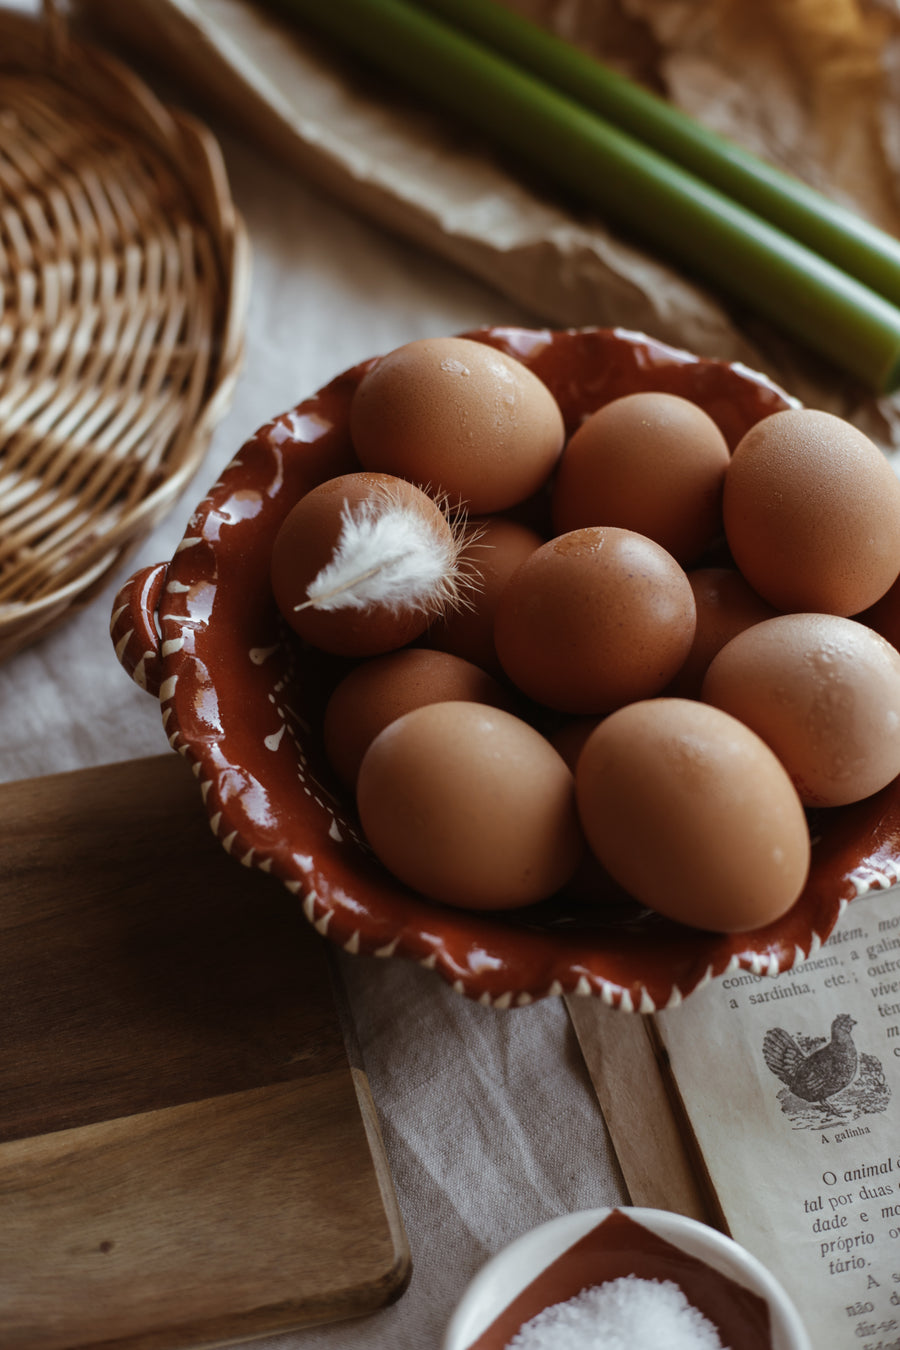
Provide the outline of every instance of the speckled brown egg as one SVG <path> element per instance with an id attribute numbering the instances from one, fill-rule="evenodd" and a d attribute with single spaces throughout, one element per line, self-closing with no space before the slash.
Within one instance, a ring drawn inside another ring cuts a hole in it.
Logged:
<path id="1" fill-rule="evenodd" d="M 790 614 L 766 620 L 733 638 L 712 661 L 702 686 L 704 700 L 738 717 L 762 737 L 784 764 L 804 802 L 811 806 L 837 806 L 866 798 L 900 774 L 900 655 L 881 635 L 851 619 L 825 614 Z"/>
<path id="2" fill-rule="evenodd" d="M 696 621 L 693 593 L 684 571 L 660 545 L 634 532 L 610 527 L 593 527 L 567 533 L 547 542 L 519 567 L 504 587 L 497 606 L 494 636 L 498 657 L 509 678 L 532 699 L 560 712 L 598 714 L 661 691 L 682 665 L 691 647 Z"/>
<path id="3" fill-rule="evenodd" d="M 810 838 L 801 801 L 785 770 L 768 746 L 741 722 L 718 709 L 692 700 L 661 698 L 631 704 L 606 717 L 586 743 L 579 758 L 576 778 L 578 809 L 592 852 L 629 894 L 651 909 L 688 926 L 719 932 L 746 932 L 775 921 L 793 905 L 805 885 L 811 854 Z"/>
<path id="4" fill-rule="evenodd" d="M 727 540 L 737 566 L 754 589 L 780 611 L 821 612 L 850 616 L 868 607 L 885 594 L 900 572 L 900 482 L 880 449 L 856 427 L 834 415 L 811 409 L 789 409 L 770 415 L 748 431 L 737 445 L 725 478 L 723 517 Z"/>
<path id="5" fill-rule="evenodd" d="M 559 755 L 534 728 L 509 713 L 474 703 L 454 702 L 423 706 L 395 720 L 376 737 L 363 758 L 357 781 L 357 803 L 363 830 L 376 855 L 394 876 L 428 898 L 467 909 L 507 909 L 531 904 L 551 895 L 574 874 L 585 848 L 576 813 L 573 776 Z"/>
<path id="6" fill-rule="evenodd" d="M 704 410 L 685 398 L 662 392 L 649 391 L 625 395 L 600 408 L 583 422 L 565 447 L 554 482 L 552 504 L 553 523 L 558 533 L 592 525 L 613 525 L 636 531 L 658 542 L 682 564 L 692 563 L 721 531 L 721 496 L 730 451 L 722 431 Z"/>
<path id="7" fill-rule="evenodd" d="M 323 732 L 326 755 L 344 786 L 354 788 L 360 763 L 374 737 L 399 716 L 430 703 L 456 701 L 483 703 L 512 711 L 512 696 L 490 674 L 469 662 L 448 653 L 420 648 L 406 648 L 361 662 L 338 683 L 328 700 L 323 723 Z"/>
<path id="8" fill-rule="evenodd" d="M 466 592 L 465 603 L 449 610 L 430 626 L 422 640 L 430 646 L 452 653 L 496 674 L 502 672 L 494 644 L 494 617 L 499 596 L 506 582 L 518 566 L 544 542 L 542 536 L 528 526 L 502 516 L 473 518 L 469 523 L 469 543 L 464 542 L 460 562 L 473 582 Z"/>
<path id="9" fill-rule="evenodd" d="M 419 636 L 440 610 L 440 599 L 447 592 L 439 578 L 431 588 L 423 587 L 404 598 L 393 597 L 380 603 L 359 603 L 345 591 L 324 604 L 310 604 L 310 587 L 336 562 L 348 512 L 354 516 L 374 505 L 380 510 L 383 503 L 394 504 L 413 515 L 422 526 L 437 573 L 449 577 L 454 570 L 458 549 L 453 530 L 436 502 L 417 487 L 391 475 L 367 472 L 344 475 L 326 481 L 309 492 L 291 509 L 275 537 L 270 570 L 273 593 L 280 612 L 290 626 L 309 643 L 332 654 L 363 657 L 397 649 Z M 391 554 L 383 549 L 372 553 L 360 570 L 364 574 L 369 563 L 387 562 Z"/>
<path id="10" fill-rule="evenodd" d="M 695 636 L 687 659 L 666 692 L 673 695 L 699 698 L 703 679 L 711 660 L 731 638 L 754 624 L 776 615 L 777 611 L 759 596 L 734 568 L 710 567 L 688 572 L 688 579 L 694 594 L 697 616 Z"/>
<path id="11" fill-rule="evenodd" d="M 548 387 L 522 363 L 485 344 L 470 339 L 451 337 L 421 339 L 401 346 L 379 360 L 363 378 L 353 398 L 350 411 L 351 436 L 360 462 L 367 468 L 395 474 L 448 496 L 452 507 L 461 502 L 470 513 L 494 513 L 524 501 L 548 480 L 562 449 L 565 431 L 561 411 Z"/>

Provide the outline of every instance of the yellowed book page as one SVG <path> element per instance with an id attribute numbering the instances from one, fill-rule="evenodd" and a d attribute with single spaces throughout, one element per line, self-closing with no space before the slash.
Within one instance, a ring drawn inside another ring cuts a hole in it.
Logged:
<path id="1" fill-rule="evenodd" d="M 785 1285 L 805 1321 L 814 1344 L 833 1350 L 889 1350 L 900 1342 L 900 892 L 871 892 L 850 904 L 833 935 L 811 960 L 775 978 L 736 971 L 697 992 L 680 1008 L 655 1017 L 685 1109 L 733 1237 L 759 1257 Z"/>

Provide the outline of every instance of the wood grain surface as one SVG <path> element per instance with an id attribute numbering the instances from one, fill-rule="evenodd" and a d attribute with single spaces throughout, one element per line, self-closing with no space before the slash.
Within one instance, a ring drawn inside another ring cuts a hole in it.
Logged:
<path id="1" fill-rule="evenodd" d="M 651 1017 L 610 1008 L 596 998 L 569 996 L 565 1002 L 599 1103 L 632 1205 L 663 1209 L 693 1218 L 728 1233 L 725 1219 L 666 1062 L 666 1055 Z"/>
<path id="2" fill-rule="evenodd" d="M 206 824 L 196 783 L 184 761 L 170 755 L 0 786 L 0 1344 L 7 1350 L 159 1350 L 212 1345 L 373 1311 L 400 1294 L 409 1276 L 409 1255 L 365 1074 L 348 1044 L 346 1014 L 325 944 L 300 915 L 299 902 L 271 878 L 247 871 L 224 853 Z"/>

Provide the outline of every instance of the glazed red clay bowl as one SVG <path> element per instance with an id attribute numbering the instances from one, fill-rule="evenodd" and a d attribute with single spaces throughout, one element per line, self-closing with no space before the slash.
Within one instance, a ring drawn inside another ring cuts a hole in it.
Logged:
<path id="1" fill-rule="evenodd" d="M 429 902 L 404 887 L 383 870 L 361 837 L 352 804 L 338 787 L 322 751 L 321 724 L 328 693 L 346 667 L 340 661 L 304 647 L 279 618 L 269 587 L 269 555 L 277 530 L 290 508 L 307 490 L 330 477 L 358 470 L 347 427 L 351 394 L 372 361 L 339 375 L 321 391 L 257 430 L 199 504 L 171 561 L 142 569 L 123 586 L 116 600 L 110 629 L 121 665 L 158 701 L 170 745 L 191 762 L 213 831 L 237 862 L 266 871 L 294 892 L 315 929 L 349 952 L 410 958 L 435 971 L 461 993 L 501 1008 L 569 992 L 597 995 L 613 1007 L 644 1012 L 673 1006 L 708 979 L 738 968 L 775 975 L 804 959 L 827 938 L 846 904 L 867 889 L 892 884 L 900 874 L 900 790 L 896 783 L 861 804 L 826 812 L 816 821 L 811 877 L 800 899 L 781 920 L 753 933 L 723 936 L 688 929 L 619 899 L 599 906 L 564 892 L 540 905 L 500 914 L 471 912 Z M 655 388 L 691 398 L 715 418 L 732 447 L 749 426 L 792 401 L 763 377 L 737 366 L 700 359 L 637 334 L 616 330 L 539 331 L 495 328 L 466 334 L 519 358 L 549 385 L 560 404 L 570 433 L 585 414 L 626 393 Z"/>

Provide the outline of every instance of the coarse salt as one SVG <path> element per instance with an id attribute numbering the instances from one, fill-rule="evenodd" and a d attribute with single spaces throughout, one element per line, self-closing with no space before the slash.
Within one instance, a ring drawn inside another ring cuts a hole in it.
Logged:
<path id="1" fill-rule="evenodd" d="M 573 1298 L 544 1309 L 523 1326 L 508 1344 L 507 1350 L 662 1350 L 725 1350 L 715 1327 L 699 1310 L 689 1303 L 681 1288 L 671 1280 L 644 1279 L 631 1275 L 586 1288 Z"/>

